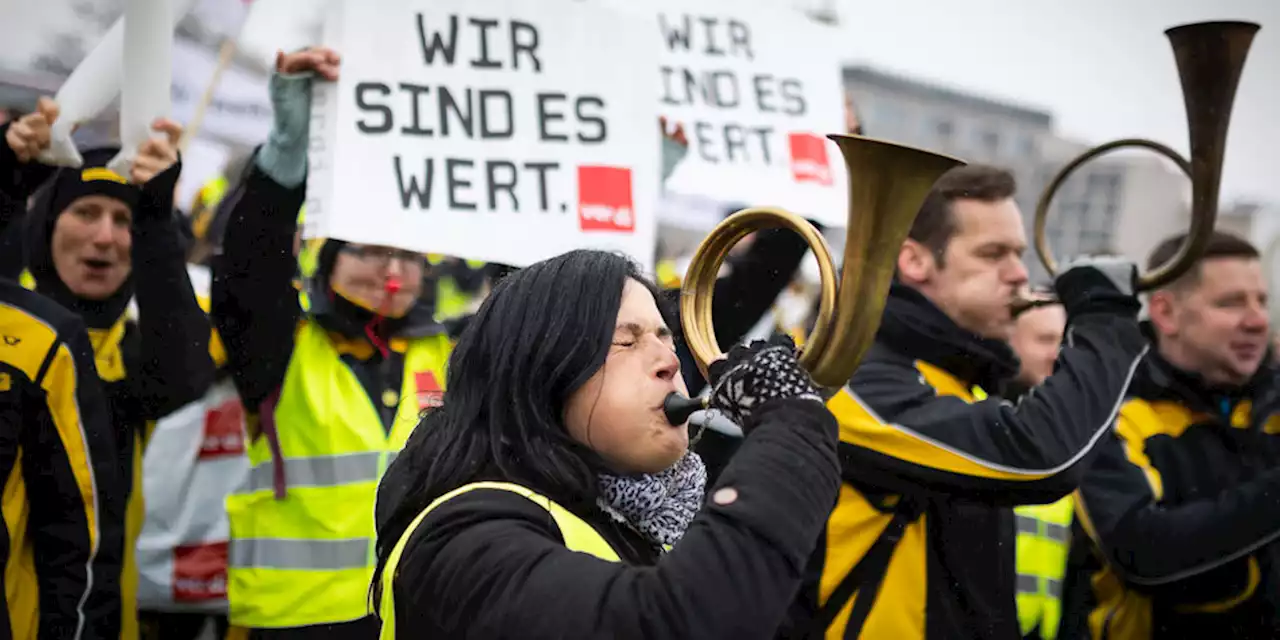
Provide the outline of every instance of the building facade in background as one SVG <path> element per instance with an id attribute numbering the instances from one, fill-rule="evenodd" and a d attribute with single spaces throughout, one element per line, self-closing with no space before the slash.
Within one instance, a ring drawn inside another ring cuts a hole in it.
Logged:
<path id="1" fill-rule="evenodd" d="M 1057 136 L 1049 111 L 1021 106 L 879 71 L 865 66 L 846 66 L 842 77 L 868 135 L 954 155 L 966 160 L 1002 166 L 1012 171 L 1019 182 L 1018 200 L 1030 234 L 1039 197 L 1057 172 L 1088 146 Z M 1112 154 L 1093 160 L 1078 169 L 1056 194 L 1045 231 L 1051 247 L 1058 259 L 1068 256 L 1112 251 L 1141 261 L 1163 237 L 1178 231 L 1186 220 L 1187 181 L 1169 162 L 1141 152 Z M 1048 275 L 1033 252 L 1026 259 L 1033 283 L 1047 281 Z"/>

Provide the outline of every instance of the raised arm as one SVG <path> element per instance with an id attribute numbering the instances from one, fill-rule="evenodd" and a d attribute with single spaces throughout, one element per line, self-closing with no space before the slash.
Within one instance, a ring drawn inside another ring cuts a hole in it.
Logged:
<path id="1" fill-rule="evenodd" d="M 139 360 L 127 379 L 129 414 L 144 420 L 157 419 L 201 397 L 213 382 L 214 366 L 209 354 L 210 327 L 208 319 L 200 307 L 186 268 L 183 235 L 173 205 L 173 193 L 181 171 L 176 146 L 182 129 L 171 122 L 160 122 L 156 127 L 168 137 L 144 142 L 132 169 L 131 179 L 141 186 L 141 194 L 134 215 L 132 231 L 133 272 L 140 339 Z"/>
<path id="2" fill-rule="evenodd" d="M 855 374 L 851 385 L 828 404 L 840 420 L 842 457 L 847 479 L 894 491 L 946 493 L 1000 505 L 1048 503 L 1072 492 L 1078 485 L 1097 442 L 1108 432 L 1147 344 L 1136 323 L 1137 304 L 1130 285 L 1116 285 L 1104 267 L 1081 266 L 1059 278 L 1058 287 L 1071 320 L 1054 375 L 1015 405 L 995 397 L 970 404 L 958 397 L 938 394 L 917 371 L 906 366 L 862 366 Z M 874 396 L 874 406 L 864 400 Z"/>
<path id="3" fill-rule="evenodd" d="M 298 215 L 304 201 L 312 74 L 304 71 L 305 53 L 282 58 L 270 82 L 275 121 L 268 139 L 251 160 L 241 183 L 226 197 L 231 209 L 222 245 L 222 254 L 213 260 L 212 308 L 215 325 L 227 348 L 228 365 L 246 407 L 254 412 L 282 383 L 292 353 L 294 332 L 301 312 L 293 283 L 297 268 L 294 246 Z"/>

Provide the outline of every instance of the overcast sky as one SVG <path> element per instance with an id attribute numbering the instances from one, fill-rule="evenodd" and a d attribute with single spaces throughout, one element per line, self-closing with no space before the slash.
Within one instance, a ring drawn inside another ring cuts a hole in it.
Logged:
<path id="1" fill-rule="evenodd" d="M 1171 50 L 1163 31 L 1170 26 L 1204 20 L 1246 20 L 1262 24 L 1245 68 L 1232 117 L 1224 177 L 1224 197 L 1264 198 L 1280 206 L 1280 0 L 964 0 L 833 0 L 842 18 L 841 30 L 849 35 L 847 59 L 937 83 L 1052 111 L 1059 133 L 1095 144 L 1119 137 L 1152 137 L 1186 153 L 1187 139 L 1184 105 Z"/>

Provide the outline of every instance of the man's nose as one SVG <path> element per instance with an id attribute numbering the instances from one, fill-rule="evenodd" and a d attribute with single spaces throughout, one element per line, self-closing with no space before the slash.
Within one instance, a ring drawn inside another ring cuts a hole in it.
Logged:
<path id="1" fill-rule="evenodd" d="M 101 216 L 92 223 L 91 240 L 96 245 L 111 245 L 115 240 L 115 226 L 112 220 L 106 216 Z"/>
<path id="2" fill-rule="evenodd" d="M 1265 333 L 1269 331 L 1269 317 L 1267 307 L 1260 302 L 1251 302 L 1242 321 L 1242 325 L 1246 330 Z"/>
<path id="3" fill-rule="evenodd" d="M 1014 257 L 1009 267 L 1009 270 L 1006 275 L 1007 282 L 1016 286 L 1021 286 L 1027 283 L 1029 279 L 1029 273 L 1023 261 L 1020 257 Z"/>

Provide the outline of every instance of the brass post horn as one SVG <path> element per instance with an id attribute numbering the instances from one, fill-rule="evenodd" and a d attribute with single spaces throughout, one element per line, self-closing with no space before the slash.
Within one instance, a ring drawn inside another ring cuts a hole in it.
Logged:
<path id="1" fill-rule="evenodd" d="M 714 286 L 723 262 L 734 244 L 753 231 L 784 226 L 802 235 L 817 258 L 821 280 L 818 315 L 814 330 L 803 346 L 800 362 L 821 387 L 838 388 L 846 384 L 871 343 L 879 325 L 899 251 L 930 188 L 945 171 L 965 163 L 957 159 L 901 145 L 860 136 L 835 134 L 827 136 L 840 147 L 849 181 L 849 213 L 840 280 L 828 246 L 820 231 L 802 217 L 786 210 L 764 207 L 744 209 L 725 219 L 704 239 L 693 255 L 681 293 L 680 312 L 686 341 L 705 377 L 708 364 L 722 355 L 712 327 L 712 302 Z"/>
<path id="2" fill-rule="evenodd" d="M 1259 25 L 1246 22 L 1203 22 L 1174 27 L 1165 31 L 1172 47 L 1181 82 L 1189 128 L 1190 148 L 1189 161 L 1162 143 L 1144 139 L 1121 139 L 1089 149 L 1062 168 L 1044 191 L 1037 204 L 1034 227 L 1035 248 L 1048 273 L 1055 277 L 1058 270 L 1047 241 L 1046 226 L 1050 206 L 1056 192 L 1076 169 L 1092 158 L 1122 147 L 1139 147 L 1152 150 L 1170 159 L 1190 178 L 1192 186 L 1191 224 L 1187 239 L 1167 263 L 1139 277 L 1138 290 L 1143 291 L 1160 287 L 1180 277 L 1199 259 L 1212 234 L 1217 216 L 1222 168 L 1232 106 L 1248 52 Z M 1014 314 L 1058 301 L 1051 296 L 1017 299 L 1012 306 Z"/>

